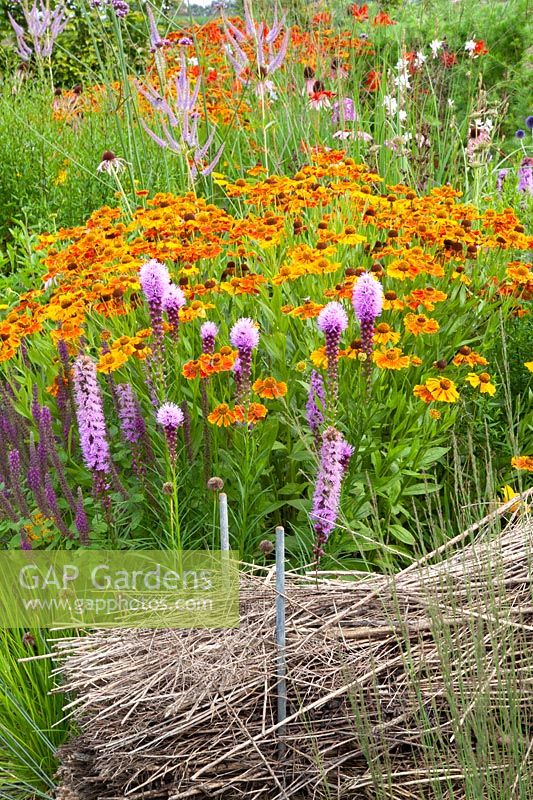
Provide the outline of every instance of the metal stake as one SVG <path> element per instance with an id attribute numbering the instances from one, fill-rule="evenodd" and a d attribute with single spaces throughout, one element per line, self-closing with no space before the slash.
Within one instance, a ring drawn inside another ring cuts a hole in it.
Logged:
<path id="1" fill-rule="evenodd" d="M 283 758 L 285 750 L 285 744 L 283 740 L 285 733 L 285 725 L 280 724 L 287 718 L 286 656 L 285 652 L 286 642 L 285 619 L 285 561 L 284 528 L 280 525 L 276 530 L 276 632 L 277 654 L 277 721 L 280 726 L 278 730 L 279 741 L 278 746 L 279 759 Z"/>
<path id="2" fill-rule="evenodd" d="M 229 533 L 228 516 L 227 495 L 224 493 L 220 493 L 219 496 L 220 529 L 220 542 L 222 551 L 229 551 L 230 547 L 229 540 Z"/>

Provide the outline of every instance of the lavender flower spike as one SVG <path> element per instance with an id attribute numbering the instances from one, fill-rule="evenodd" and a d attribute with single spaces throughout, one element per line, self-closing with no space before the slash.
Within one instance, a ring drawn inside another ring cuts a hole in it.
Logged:
<path id="1" fill-rule="evenodd" d="M 365 368 L 367 387 L 367 392 L 370 392 L 370 386 L 372 363 L 371 359 L 373 347 L 374 325 L 376 319 L 382 312 L 384 296 L 381 283 L 369 273 L 363 273 L 359 278 L 353 289 L 352 300 L 354 310 L 360 324 L 362 349 L 366 356 Z"/>
<path id="2" fill-rule="evenodd" d="M 139 279 L 142 291 L 146 299 L 150 315 L 156 348 L 156 350 L 160 350 L 163 340 L 163 321 L 162 317 L 163 307 L 163 299 L 170 286 L 170 277 L 167 267 L 162 263 L 155 259 L 151 259 L 143 264 L 140 269 Z"/>
<path id="3" fill-rule="evenodd" d="M 88 469 L 92 471 L 95 476 L 101 479 L 103 475 L 111 473 L 111 461 L 104 415 L 103 402 L 97 378 L 95 362 L 89 356 L 81 355 L 74 362 L 74 393 L 81 448 L 83 459 Z"/>
<path id="4" fill-rule="evenodd" d="M 308 398 L 306 407 L 308 424 L 315 437 L 318 438 L 320 428 L 324 421 L 324 411 L 326 403 L 325 398 L 325 391 L 322 376 L 314 369 L 311 374 L 310 384 Z"/>
<path id="5" fill-rule="evenodd" d="M 250 389 L 251 362 L 252 352 L 258 345 L 259 341 L 259 331 L 254 321 L 250 318 L 240 318 L 233 326 L 230 332 L 230 342 L 238 351 L 239 368 L 240 372 L 238 384 L 237 399 L 238 401 L 243 399 L 249 395 Z"/>
<path id="6" fill-rule="evenodd" d="M 184 421 L 184 417 L 183 412 L 180 407 L 173 403 L 165 403 L 159 409 L 156 417 L 159 424 L 163 427 L 165 434 L 170 455 L 173 462 L 176 460 L 177 439 L 177 431 Z"/>
<path id="7" fill-rule="evenodd" d="M 345 448 L 346 444 L 340 432 L 335 427 L 328 427 L 323 435 L 319 468 L 313 499 L 313 505 L 311 515 L 317 537 L 315 553 L 318 560 L 323 553 L 323 547 L 335 526 L 339 509 L 342 481 L 344 470 L 343 462 L 346 454 Z"/>
<path id="8" fill-rule="evenodd" d="M 172 325 L 172 332 L 173 338 L 177 341 L 179 333 L 179 311 L 186 303 L 186 299 L 182 290 L 177 286 L 170 284 L 163 297 L 162 304 L 163 309 L 167 314 L 169 323 Z"/>
<path id="9" fill-rule="evenodd" d="M 335 404 L 338 392 L 337 379 L 337 365 L 339 354 L 339 345 L 342 332 L 347 328 L 348 322 L 347 314 L 341 304 L 337 302 L 329 302 L 321 311 L 317 320 L 318 328 L 324 333 L 326 341 L 326 350 L 328 370 L 328 387 L 332 404 Z"/>
<path id="10" fill-rule="evenodd" d="M 208 321 L 202 324 L 200 331 L 202 342 L 202 353 L 213 353 L 215 349 L 215 340 L 218 333 L 218 327 L 213 321 Z"/>

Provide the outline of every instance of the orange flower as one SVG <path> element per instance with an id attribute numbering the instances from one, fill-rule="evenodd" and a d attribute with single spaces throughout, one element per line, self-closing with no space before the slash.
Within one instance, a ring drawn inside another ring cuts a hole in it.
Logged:
<path id="1" fill-rule="evenodd" d="M 225 427 L 233 425 L 236 421 L 240 421 L 242 418 L 242 409 L 239 407 L 232 409 L 227 404 L 223 403 L 215 407 L 215 408 L 208 416 L 208 421 L 212 424 L 216 425 L 219 427 Z"/>
<path id="2" fill-rule="evenodd" d="M 414 385 L 413 394 L 424 402 L 429 403 L 433 401 L 433 396 L 425 384 Z"/>
<path id="3" fill-rule="evenodd" d="M 431 378 L 427 380 L 425 385 L 434 400 L 443 402 L 454 403 L 460 398 L 454 383 L 449 379 L 442 376 L 435 378 Z"/>
<path id="4" fill-rule="evenodd" d="M 254 402 L 249 405 L 248 411 L 248 415 L 247 419 L 250 424 L 255 424 L 262 419 L 266 417 L 268 410 L 263 404 Z"/>
<path id="5" fill-rule="evenodd" d="M 272 377 L 266 377 L 268 378 L 256 380 L 253 385 L 253 390 L 259 397 L 273 399 L 284 396 L 287 392 L 287 387 L 286 383 L 277 381 Z"/>
<path id="6" fill-rule="evenodd" d="M 409 314 L 404 318 L 404 324 L 407 331 L 413 335 L 417 336 L 421 334 L 433 334 L 438 332 L 439 328 L 439 324 L 435 319 L 429 318 L 422 314 L 421 315 Z"/>
<path id="7" fill-rule="evenodd" d="M 303 319 L 308 319 L 316 317 L 324 307 L 324 305 L 316 303 L 311 300 L 307 300 L 301 305 L 291 309 L 287 312 L 290 316 L 294 316 Z"/>
<path id="8" fill-rule="evenodd" d="M 383 369 L 398 370 L 408 367 L 410 363 L 410 357 L 403 354 L 401 348 L 388 348 L 390 349 L 376 351 L 373 355 L 373 359 L 377 366 Z"/>
<path id="9" fill-rule="evenodd" d="M 391 342 L 396 345 L 400 337 L 400 333 L 396 332 L 386 323 L 379 323 L 374 330 L 374 341 L 378 344 L 385 345 Z"/>
<path id="10" fill-rule="evenodd" d="M 489 373 L 484 372 L 479 374 L 473 373 L 469 373 L 466 378 L 466 380 L 471 386 L 475 388 L 479 387 L 481 393 L 488 393 L 491 397 L 496 393 L 496 388 L 491 381 L 491 377 Z"/>
<path id="11" fill-rule="evenodd" d="M 99 360 L 97 367 L 97 371 L 106 374 L 110 374 L 120 368 L 128 359 L 128 355 L 121 350 L 113 350 L 102 355 Z"/>
<path id="12" fill-rule="evenodd" d="M 511 461 L 511 465 L 517 469 L 526 471 L 533 472 L 533 456 L 520 456 L 516 457 L 513 457 Z"/>
<path id="13" fill-rule="evenodd" d="M 459 366 L 466 364 L 470 366 L 477 366 L 475 365 L 486 366 L 489 362 L 482 356 L 473 350 L 468 346 L 466 345 L 461 347 L 453 359 L 453 365 Z"/>

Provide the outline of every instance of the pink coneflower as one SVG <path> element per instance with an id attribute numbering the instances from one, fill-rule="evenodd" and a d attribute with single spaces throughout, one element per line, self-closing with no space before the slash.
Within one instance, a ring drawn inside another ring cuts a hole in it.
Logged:
<path id="1" fill-rule="evenodd" d="M 251 318 L 240 318 L 233 326 L 230 332 L 230 342 L 238 350 L 238 354 L 240 374 L 240 379 L 238 383 L 238 392 L 237 401 L 241 401 L 245 397 L 249 396 L 250 390 L 251 360 L 252 352 L 257 346 L 259 342 L 259 331 L 257 326 Z"/>
<path id="2" fill-rule="evenodd" d="M 331 403 L 335 404 L 338 392 L 337 379 L 337 365 L 339 354 L 339 345 L 342 332 L 348 327 L 348 317 L 342 305 L 338 302 L 330 302 L 323 308 L 318 316 L 317 321 L 318 328 L 324 333 L 326 341 L 326 349 L 328 376 L 328 386 Z"/>
<path id="3" fill-rule="evenodd" d="M 112 151 L 107 150 L 103 153 L 101 162 L 97 167 L 97 172 L 105 172 L 109 174 L 116 175 L 120 174 L 125 169 L 127 162 L 123 159 L 115 155 Z"/>
<path id="4" fill-rule="evenodd" d="M 175 462 L 177 446 L 177 431 L 184 421 L 184 417 L 183 412 L 179 406 L 173 403 L 165 403 L 159 409 L 156 416 L 157 422 L 163 427 L 170 455 L 172 462 Z"/>
<path id="5" fill-rule="evenodd" d="M 315 81 L 312 88 L 312 91 L 309 96 L 310 107 L 318 111 L 322 108 L 329 108 L 331 105 L 331 98 L 335 96 L 335 93 L 330 91 L 325 90 L 325 87 L 322 81 Z"/>

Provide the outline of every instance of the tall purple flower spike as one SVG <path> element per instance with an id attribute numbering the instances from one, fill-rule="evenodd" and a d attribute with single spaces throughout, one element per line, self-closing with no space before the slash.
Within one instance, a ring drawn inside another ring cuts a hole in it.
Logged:
<path id="1" fill-rule="evenodd" d="M 162 306 L 167 315 L 169 323 L 172 325 L 172 333 L 174 340 L 177 340 L 179 335 L 179 311 L 186 303 L 186 299 L 182 290 L 177 286 L 173 284 L 170 284 L 163 297 Z"/>
<path id="2" fill-rule="evenodd" d="M 251 10 L 249 0 L 244 0 L 245 35 L 223 14 L 227 44 L 223 47 L 227 57 L 234 69 L 237 77 L 242 83 L 246 82 L 241 75 L 251 66 L 248 56 L 242 46 L 247 41 L 252 44 L 257 60 L 256 66 L 260 75 L 263 79 L 272 74 L 281 67 L 285 59 L 290 38 L 290 29 L 286 27 L 278 52 L 274 52 L 273 45 L 281 33 L 285 24 L 285 17 L 280 21 L 275 7 L 273 23 L 267 34 L 265 22 L 255 23 Z"/>
<path id="3" fill-rule="evenodd" d="M 139 274 L 140 285 L 148 306 L 153 333 L 156 353 L 160 351 L 163 341 L 163 300 L 170 287 L 170 277 L 167 267 L 162 263 L 154 259 L 150 259 L 141 266 Z"/>
<path id="4" fill-rule="evenodd" d="M 358 279 L 353 289 L 352 300 L 354 310 L 360 324 L 362 348 L 367 358 L 365 365 L 367 392 L 370 392 L 371 384 L 372 356 L 375 319 L 382 313 L 384 296 L 381 283 L 369 273 L 363 273 Z"/>
<path id="5" fill-rule="evenodd" d="M 348 318 L 344 309 L 340 303 L 335 301 L 327 304 L 321 311 L 317 319 L 318 328 L 324 333 L 326 341 L 326 353 L 328 365 L 328 387 L 330 396 L 329 398 L 334 408 L 338 393 L 337 375 L 340 339 L 343 331 L 347 328 L 348 322 Z"/>
<path id="6" fill-rule="evenodd" d="M 60 3 L 52 10 L 43 0 L 35 1 L 31 9 L 22 5 L 21 9 L 26 23 L 26 30 L 13 19 L 12 15 L 8 13 L 8 17 L 15 33 L 17 41 L 17 52 L 22 61 L 27 62 L 33 53 L 41 59 L 50 57 L 57 37 L 62 33 L 68 22 L 68 17 L 65 12 L 64 6 Z M 32 46 L 28 45 L 25 37 L 30 38 Z"/>
<path id="7" fill-rule="evenodd" d="M 111 474 L 112 470 L 111 460 L 104 415 L 103 400 L 98 382 L 95 362 L 89 356 L 81 355 L 74 362 L 74 392 L 77 418 L 82 456 L 86 466 L 93 474 L 99 489 L 103 489 L 103 476 Z"/>
<path id="8" fill-rule="evenodd" d="M 182 409 L 177 405 L 173 403 L 165 403 L 159 409 L 156 416 L 158 424 L 162 426 L 164 430 L 171 459 L 174 462 L 176 458 L 177 442 L 177 430 L 184 424 L 184 415 Z"/>
<path id="9" fill-rule="evenodd" d="M 313 498 L 313 504 L 311 514 L 317 538 L 315 553 L 317 560 L 323 555 L 323 546 L 335 527 L 339 509 L 342 481 L 344 475 L 347 455 L 347 444 L 338 430 L 334 427 L 330 427 L 325 430 L 322 439 L 319 468 Z"/>
<path id="10" fill-rule="evenodd" d="M 318 444 L 319 439 L 320 429 L 324 421 L 324 413 L 326 405 L 325 389 L 322 377 L 315 369 L 311 374 L 308 398 L 306 406 L 307 418 L 308 424 L 315 437 Z"/>
<path id="11" fill-rule="evenodd" d="M 224 144 L 218 150 L 211 161 L 205 166 L 204 161 L 213 142 L 216 132 L 214 126 L 203 144 L 200 144 L 198 127 L 200 117 L 196 109 L 202 81 L 198 79 L 192 91 L 187 73 L 186 53 L 182 52 L 180 70 L 175 80 L 176 96 L 169 102 L 152 88 L 137 84 L 137 89 L 159 115 L 161 120 L 162 136 L 158 135 L 141 119 L 141 124 L 146 133 L 162 148 L 167 148 L 177 154 L 184 156 L 188 159 L 191 178 L 195 179 L 200 175 L 207 177 L 213 172 L 222 155 Z"/>
<path id="12" fill-rule="evenodd" d="M 238 350 L 239 372 L 238 381 L 237 402 L 247 398 L 250 392 L 250 383 L 252 351 L 258 346 L 259 340 L 259 333 L 258 329 L 251 318 L 240 318 L 233 326 L 230 332 L 230 343 Z M 238 375 L 235 369 L 233 374 Z"/>

